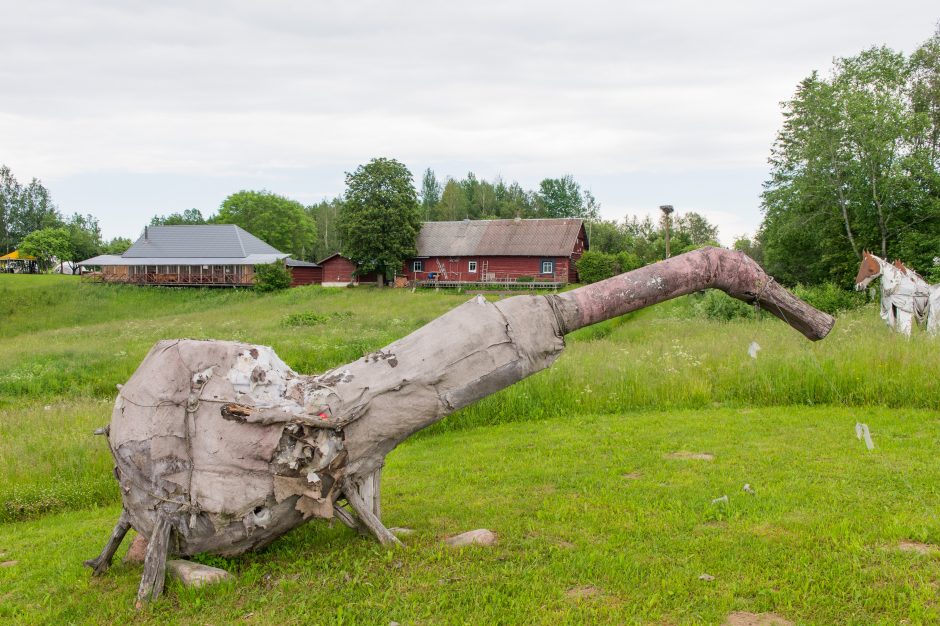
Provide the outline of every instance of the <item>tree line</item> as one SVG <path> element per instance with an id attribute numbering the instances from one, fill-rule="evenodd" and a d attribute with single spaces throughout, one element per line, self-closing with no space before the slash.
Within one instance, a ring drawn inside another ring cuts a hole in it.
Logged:
<path id="1" fill-rule="evenodd" d="M 827 77 L 814 72 L 798 84 L 794 96 L 782 105 L 784 121 L 770 153 L 771 176 L 766 182 L 762 200 L 763 222 L 755 241 L 768 271 L 783 282 L 813 284 L 831 280 L 842 286 L 850 285 L 864 249 L 884 257 L 901 258 L 907 265 L 936 280 L 940 280 L 940 38 L 940 26 L 934 35 L 908 56 L 886 47 L 872 47 L 853 57 L 837 58 Z"/>
<path id="2" fill-rule="evenodd" d="M 38 179 L 34 178 L 27 184 L 21 184 L 6 165 L 0 165 L 0 250 L 3 255 L 17 248 L 25 254 L 36 258 L 42 270 L 49 269 L 53 259 L 70 264 L 74 270 L 78 262 L 101 253 L 119 254 L 132 244 L 128 238 L 117 238 L 107 241 L 103 241 L 98 221 L 93 215 L 76 213 L 67 217 L 62 215 L 54 203 L 48 190 Z"/>
<path id="3" fill-rule="evenodd" d="M 524 191 L 518 183 L 480 180 L 471 172 L 463 179 L 449 178 L 441 185 L 432 169 L 425 170 L 419 192 L 407 167 L 394 159 L 377 158 L 347 174 L 345 194 L 309 206 L 269 191 L 241 190 L 226 197 L 216 214 L 205 215 L 196 208 L 151 217 L 150 225 L 236 224 L 280 250 L 302 260 L 319 260 L 339 250 L 359 263 L 360 271 L 391 276 L 406 258 L 414 255 L 417 235 L 422 221 L 459 219 L 540 218 L 577 217 L 585 220 L 591 251 L 585 261 L 588 276 L 602 278 L 608 273 L 623 271 L 665 258 L 664 222 L 630 216 L 622 221 L 598 219 L 599 205 L 593 195 L 570 176 L 543 179 L 536 190 Z M 45 188 L 37 179 L 23 187 L 4 166 L 0 171 L 3 185 L 0 200 L 0 241 L 6 251 L 18 247 L 25 253 L 38 258 L 45 268 L 53 258 L 73 264 L 100 254 L 121 254 L 133 243 L 127 238 L 104 241 L 95 216 L 76 214 L 64 219 Z M 671 218 L 672 252 L 676 254 L 705 245 L 717 245 L 718 229 L 698 213 L 690 212 Z"/>

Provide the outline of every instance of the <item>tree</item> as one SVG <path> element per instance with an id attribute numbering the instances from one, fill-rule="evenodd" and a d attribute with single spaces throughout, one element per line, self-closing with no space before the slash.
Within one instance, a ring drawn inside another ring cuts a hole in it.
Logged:
<path id="1" fill-rule="evenodd" d="M 862 249 L 877 250 L 881 256 L 901 258 L 914 269 L 927 270 L 940 246 L 940 160 L 937 147 L 940 140 L 940 31 L 909 58 L 885 47 L 873 47 L 852 57 L 836 59 L 830 77 L 822 78 L 815 72 L 799 84 L 793 98 L 783 105 L 784 122 L 771 151 L 771 176 L 765 184 L 762 205 L 761 243 L 768 270 L 788 284 L 799 282 L 810 284 L 833 281 L 846 286 L 854 275 Z"/>
<path id="2" fill-rule="evenodd" d="M 274 247 L 302 259 L 312 257 L 317 243 L 316 224 L 302 204 L 271 192 L 263 191 L 241 191 L 228 196 L 222 204 L 218 213 L 213 220 L 215 223 L 235 224 Z"/>
<path id="3" fill-rule="evenodd" d="M 101 252 L 102 254 L 117 255 L 123 254 L 126 250 L 130 248 L 133 242 L 128 238 L 116 237 L 103 245 Z"/>
<path id="4" fill-rule="evenodd" d="M 34 231 L 46 228 L 54 228 L 62 226 L 62 218 L 52 200 L 51 195 L 38 179 L 34 178 L 22 191 L 13 222 L 15 227 L 15 236 L 20 239 Z"/>
<path id="5" fill-rule="evenodd" d="M 69 258 L 72 254 L 69 233 L 66 228 L 59 227 L 57 228 L 46 228 L 33 231 L 19 243 L 19 249 L 22 253 L 36 258 L 41 270 L 47 271 L 56 259 L 61 260 Z"/>
<path id="6" fill-rule="evenodd" d="M 703 216 L 698 213 L 690 211 L 682 214 L 675 221 L 675 233 L 680 241 L 688 241 L 682 249 L 678 249 L 680 253 L 708 245 L 717 246 L 718 234 L 718 227 L 712 224 Z"/>
<path id="7" fill-rule="evenodd" d="M 632 239 L 627 231 L 616 221 L 597 220 L 588 222 L 585 226 L 587 232 L 589 248 L 593 251 L 614 254 L 624 251 L 631 247 Z"/>
<path id="8" fill-rule="evenodd" d="M 14 249 L 17 242 L 13 220 L 18 208 L 22 191 L 19 184 L 8 167 L 4 165 L 0 167 L 0 251 L 4 254 Z"/>
<path id="9" fill-rule="evenodd" d="M 735 238 L 732 247 L 734 250 L 743 252 L 759 263 L 763 263 L 763 254 L 762 245 L 760 239 L 760 232 L 758 235 L 752 238 L 745 235 L 740 236 Z"/>
<path id="10" fill-rule="evenodd" d="M 459 182 L 449 178 L 446 182 L 442 193 L 441 200 L 437 206 L 437 210 L 433 213 L 432 220 L 437 221 L 452 221 L 468 217 L 469 209 L 469 205 L 466 195 L 462 186 Z"/>
<path id="11" fill-rule="evenodd" d="M 346 175 L 347 188 L 339 222 L 345 255 L 355 261 L 361 273 L 378 272 L 380 286 L 384 277 L 401 268 L 404 260 L 416 254 L 415 244 L 420 225 L 419 207 L 411 173 L 403 164 L 394 159 L 376 158 Z"/>
<path id="12" fill-rule="evenodd" d="M 538 191 L 534 193 L 536 209 L 539 217 L 556 218 L 572 217 L 588 219 L 597 219 L 600 207 L 590 192 L 582 190 L 580 186 L 571 175 L 566 175 L 560 178 L 546 178 L 541 181 Z"/>
<path id="13" fill-rule="evenodd" d="M 439 203 L 441 198 L 442 188 L 433 171 L 428 167 L 423 174 L 420 197 L 423 215 L 425 220 L 430 220 L 431 210 Z"/>
<path id="14" fill-rule="evenodd" d="M 8 167 L 0 165 L 0 248 L 5 253 L 15 248 L 22 239 L 31 232 L 44 228 L 62 226 L 62 221 L 48 191 L 38 179 L 34 179 L 25 187 L 18 182 Z"/>
<path id="15" fill-rule="evenodd" d="M 305 209 L 315 223 L 317 231 L 317 241 L 312 254 L 308 256 L 313 260 L 322 259 L 342 249 L 342 244 L 339 233 L 338 224 L 339 214 L 343 205 L 343 197 L 339 197 L 329 200 L 324 200 Z"/>
<path id="16" fill-rule="evenodd" d="M 209 223 L 198 209 L 193 208 L 185 210 L 181 213 L 171 213 L 165 216 L 154 216 L 151 220 L 150 225 L 154 226 L 167 225 L 200 225 Z"/>
<path id="17" fill-rule="evenodd" d="M 67 255 L 57 257 L 63 261 L 68 261 L 73 272 L 81 261 L 95 256 L 101 253 L 102 243 L 100 227 L 96 218 L 89 214 L 84 216 L 76 212 L 66 223 L 64 227 L 69 236 L 69 251 Z"/>

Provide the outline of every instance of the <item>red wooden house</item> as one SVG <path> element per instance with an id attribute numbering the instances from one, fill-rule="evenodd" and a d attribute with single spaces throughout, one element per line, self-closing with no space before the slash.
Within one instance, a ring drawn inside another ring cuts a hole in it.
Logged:
<path id="1" fill-rule="evenodd" d="M 588 245 L 583 220 L 573 218 L 551 219 L 517 219 L 511 220 L 472 220 L 441 222 L 427 222 L 423 224 L 416 243 L 417 255 L 406 262 L 402 272 L 409 280 L 468 283 L 483 282 L 513 282 L 530 279 L 537 283 L 563 284 L 578 281 L 576 263 Z"/>

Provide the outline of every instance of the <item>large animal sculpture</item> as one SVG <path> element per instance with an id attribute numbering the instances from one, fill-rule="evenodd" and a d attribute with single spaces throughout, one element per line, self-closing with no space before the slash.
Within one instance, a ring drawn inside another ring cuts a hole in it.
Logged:
<path id="1" fill-rule="evenodd" d="M 100 556 L 86 562 L 97 576 L 105 571 L 129 527 L 149 539 L 138 597 L 143 602 L 162 593 L 167 554 L 186 556 L 205 552 L 228 556 L 259 548 L 312 518 L 334 518 L 374 535 L 383 545 L 399 542 L 381 521 L 380 480 L 385 456 L 408 436 L 453 412 L 551 365 L 564 348 L 564 336 L 577 329 L 685 294 L 711 287 L 768 310 L 814 341 L 827 335 L 835 320 L 791 295 L 742 253 L 708 247 L 562 294 L 515 296 L 494 303 L 477 296 L 407 336 L 356 361 L 318 375 L 306 376 L 292 371 L 269 347 L 221 341 L 168 340 L 157 343 L 118 395 L 107 434 L 124 507 L 111 537 Z"/>
<path id="2" fill-rule="evenodd" d="M 893 264 L 864 250 L 855 283 L 856 290 L 864 290 L 877 278 L 881 277 L 881 317 L 890 328 L 906 336 L 911 336 L 914 322 L 926 322 L 927 330 L 932 334 L 940 333 L 940 285 L 930 285 L 917 273 L 896 260 Z"/>

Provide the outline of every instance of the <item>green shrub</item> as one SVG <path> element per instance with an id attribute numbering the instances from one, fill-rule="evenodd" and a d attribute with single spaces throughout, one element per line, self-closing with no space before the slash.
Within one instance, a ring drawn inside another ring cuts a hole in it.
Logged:
<path id="1" fill-rule="evenodd" d="M 625 273 L 639 268 L 643 266 L 643 263 L 637 255 L 631 252 L 624 251 L 617 254 L 616 256 L 618 268 L 617 269 L 617 273 Z"/>
<path id="2" fill-rule="evenodd" d="M 534 277 L 532 276 L 519 276 L 516 280 L 516 282 L 523 283 L 529 283 L 534 282 Z"/>
<path id="3" fill-rule="evenodd" d="M 329 314 L 321 314 L 311 311 L 301 311 L 303 312 L 293 313 L 285 316 L 281 323 L 285 326 L 291 327 L 310 326 L 325 323 L 331 320 L 342 319 L 348 319 L 352 317 L 352 313 L 344 311 L 336 312 Z"/>
<path id="4" fill-rule="evenodd" d="M 292 280 L 290 271 L 286 266 L 283 261 L 280 260 L 273 264 L 255 266 L 255 289 L 262 292 L 269 292 L 289 288 Z"/>
<path id="5" fill-rule="evenodd" d="M 841 288 L 834 283 L 829 282 L 813 286 L 798 285 L 791 290 L 795 295 L 814 307 L 829 314 L 836 314 L 840 312 L 855 309 L 865 304 L 867 299 L 866 294 L 862 292 L 851 291 Z"/>
<path id="6" fill-rule="evenodd" d="M 616 256 L 609 254 L 593 251 L 586 251 L 576 263 L 580 281 L 583 283 L 594 283 L 611 277 L 617 274 L 618 264 L 618 260 Z"/>
<path id="7" fill-rule="evenodd" d="M 310 326 L 327 322 L 330 318 L 326 315 L 320 314 L 310 311 L 288 314 L 282 321 L 282 325 L 290 327 Z"/>
<path id="8" fill-rule="evenodd" d="M 755 317 L 755 311 L 754 306 L 733 298 L 718 290 L 710 289 L 703 294 L 691 296 L 693 301 L 692 311 L 698 316 L 721 321 L 730 321 L 736 319 L 750 319 Z"/>

